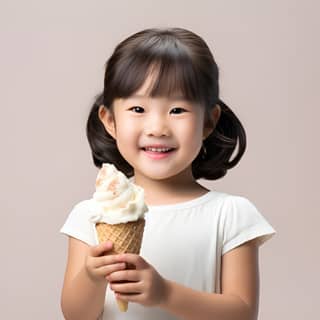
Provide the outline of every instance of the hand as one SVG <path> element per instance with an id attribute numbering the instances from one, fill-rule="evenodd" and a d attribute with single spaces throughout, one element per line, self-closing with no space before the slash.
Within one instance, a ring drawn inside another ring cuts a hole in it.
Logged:
<path id="1" fill-rule="evenodd" d="M 106 281 L 106 277 L 113 272 L 116 271 L 125 269 L 126 267 L 125 263 L 122 263 L 115 260 L 115 255 L 108 255 L 108 251 L 111 251 L 113 245 L 111 241 L 107 241 L 95 246 L 91 247 L 85 261 L 85 266 L 88 276 L 95 282 L 99 282 Z"/>
<path id="2" fill-rule="evenodd" d="M 163 303 L 167 296 L 167 281 L 148 263 L 140 256 L 135 254 L 121 254 L 114 256 L 116 262 L 122 262 L 134 265 L 136 269 L 130 269 L 113 272 L 107 276 L 107 280 L 110 282 L 110 287 L 115 293 L 117 298 L 125 301 L 138 303 L 147 306 L 157 306 Z M 118 283 L 116 282 L 129 281 L 124 283 Z"/>

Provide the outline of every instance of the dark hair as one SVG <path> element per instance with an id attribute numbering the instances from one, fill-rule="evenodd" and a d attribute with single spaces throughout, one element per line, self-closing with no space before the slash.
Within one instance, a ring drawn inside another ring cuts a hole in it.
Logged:
<path id="1" fill-rule="evenodd" d="M 219 97 L 219 70 L 210 50 L 204 40 L 193 32 L 180 28 L 169 28 L 165 29 L 153 28 L 135 33 L 117 45 L 113 53 L 106 63 L 104 83 L 104 89 L 102 93 L 96 96 L 88 118 L 86 131 L 93 158 L 94 164 L 99 168 L 105 163 L 112 163 L 128 177 L 132 177 L 134 173 L 132 166 L 124 159 L 118 150 L 116 142 L 105 129 L 98 115 L 99 108 L 102 104 L 112 112 L 114 98 L 125 98 L 136 92 L 142 86 L 150 71 L 157 70 L 157 76 L 149 91 L 150 97 L 161 96 L 169 96 L 181 92 L 185 99 L 197 103 L 205 107 L 205 113 L 207 117 L 217 103 L 221 108 L 221 115 L 214 130 L 203 142 L 206 150 L 205 157 L 202 149 L 192 163 L 192 172 L 195 179 L 203 178 L 213 180 L 223 177 L 227 171 L 238 163 L 246 149 L 246 136 L 245 131 L 240 121 L 232 111 Z M 230 160 L 239 140 L 239 147 L 234 159 Z"/>

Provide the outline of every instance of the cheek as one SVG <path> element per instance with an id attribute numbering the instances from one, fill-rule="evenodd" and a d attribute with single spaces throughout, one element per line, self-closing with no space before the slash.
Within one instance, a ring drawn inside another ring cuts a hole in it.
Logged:
<path id="1" fill-rule="evenodd" d="M 118 143 L 119 144 L 126 147 L 130 145 L 134 145 L 136 138 L 135 134 L 134 133 L 131 129 L 125 129 L 120 132 L 119 133 L 117 137 Z"/>
<path id="2" fill-rule="evenodd" d="M 124 147 L 122 146 L 134 145 L 135 142 L 136 144 L 137 134 L 137 126 L 135 125 L 131 122 L 127 120 L 123 119 L 120 119 L 122 120 L 118 122 L 117 129 L 117 143 L 118 145 Z"/>
<path id="3" fill-rule="evenodd" d="M 125 134 L 126 128 L 129 129 L 131 128 L 130 123 L 130 122 L 127 117 L 126 117 L 122 114 L 121 114 L 117 116 L 117 125 L 116 130 L 117 128 L 117 133 L 123 135 L 121 134 Z"/>
<path id="4" fill-rule="evenodd" d="M 176 125 L 176 131 L 179 135 L 182 140 L 183 138 L 183 141 L 192 145 L 197 145 L 202 139 L 202 124 L 200 120 L 196 121 L 189 121 L 180 125 Z"/>

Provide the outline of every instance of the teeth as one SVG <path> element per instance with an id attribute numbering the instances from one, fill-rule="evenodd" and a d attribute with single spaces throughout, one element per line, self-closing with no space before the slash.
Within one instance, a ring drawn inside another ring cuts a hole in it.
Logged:
<path id="1" fill-rule="evenodd" d="M 146 147 L 145 149 L 146 151 L 161 152 L 166 152 L 172 149 L 168 148 L 152 148 Z"/>

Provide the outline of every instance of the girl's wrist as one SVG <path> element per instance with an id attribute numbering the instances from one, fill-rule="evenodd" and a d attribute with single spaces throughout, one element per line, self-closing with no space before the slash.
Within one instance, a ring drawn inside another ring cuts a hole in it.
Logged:
<path id="1" fill-rule="evenodd" d="M 170 299 L 172 288 L 172 282 L 170 280 L 164 279 L 164 284 L 163 288 L 164 292 L 162 301 L 159 303 L 159 307 L 162 308 L 166 308 L 168 305 Z"/>

